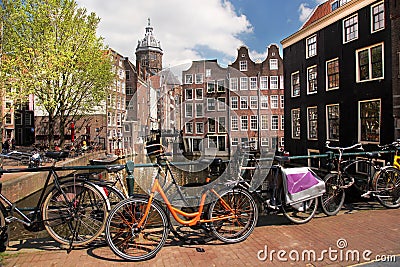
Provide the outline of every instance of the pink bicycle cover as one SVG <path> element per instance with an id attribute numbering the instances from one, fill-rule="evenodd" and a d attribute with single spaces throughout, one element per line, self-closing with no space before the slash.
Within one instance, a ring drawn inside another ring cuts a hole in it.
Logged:
<path id="1" fill-rule="evenodd" d="M 317 184 L 318 184 L 318 180 L 315 178 L 311 172 L 307 170 L 306 172 L 297 173 L 287 174 L 287 187 L 288 193 L 293 194 L 308 189 Z"/>

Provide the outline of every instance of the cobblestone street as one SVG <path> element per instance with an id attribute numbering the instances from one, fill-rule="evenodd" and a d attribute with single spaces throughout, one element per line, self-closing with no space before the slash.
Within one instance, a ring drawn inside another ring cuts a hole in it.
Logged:
<path id="1" fill-rule="evenodd" d="M 195 245 L 183 244 L 171 238 L 161 250 L 156 257 L 148 261 L 134 264 L 140 266 L 263 266 L 269 265 L 320 266 L 346 266 L 374 260 L 378 258 L 391 259 L 391 255 L 400 255 L 400 228 L 399 224 L 400 210 L 390 210 L 384 209 L 374 202 L 353 203 L 350 210 L 342 210 L 337 216 L 327 217 L 321 213 L 308 223 L 303 225 L 297 225 L 289 224 L 281 215 L 260 215 L 259 223 L 251 236 L 244 242 L 236 244 L 225 245 L 216 241 Z M 53 241 L 47 238 L 41 239 L 29 239 L 12 243 L 10 248 L 3 255 L 3 266 L 129 266 L 133 263 L 123 261 L 112 253 L 108 247 L 92 247 L 73 250 L 70 254 L 63 250 Z"/>

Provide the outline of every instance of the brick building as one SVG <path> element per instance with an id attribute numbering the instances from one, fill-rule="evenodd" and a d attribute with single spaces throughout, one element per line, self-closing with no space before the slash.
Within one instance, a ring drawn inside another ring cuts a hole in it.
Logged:
<path id="1" fill-rule="evenodd" d="M 251 140 L 254 144 L 255 148 L 260 148 L 264 150 L 270 150 L 283 149 L 284 145 L 284 120 L 283 116 L 284 104 L 283 61 L 279 54 L 279 49 L 276 44 L 272 44 L 268 47 L 267 58 L 262 62 L 255 62 L 250 58 L 248 48 L 243 46 L 238 49 L 238 54 L 236 60 L 230 65 L 229 72 L 229 103 L 231 111 L 230 120 L 231 146 L 234 147 L 240 142 Z"/>

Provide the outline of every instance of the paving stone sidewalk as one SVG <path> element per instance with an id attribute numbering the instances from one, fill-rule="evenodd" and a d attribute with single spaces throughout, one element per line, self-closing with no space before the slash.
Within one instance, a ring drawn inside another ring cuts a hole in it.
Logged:
<path id="1" fill-rule="evenodd" d="M 64 267 L 75 266 L 169 266 L 274 266 L 345 266 L 373 261 L 373 266 L 386 266 L 374 260 L 378 258 L 393 259 L 392 255 L 400 255 L 400 209 L 394 210 L 382 209 L 377 203 L 362 203 L 353 205 L 351 211 L 342 211 L 336 216 L 330 217 L 320 214 L 308 223 L 301 225 L 289 224 L 281 215 L 264 215 L 260 217 L 259 223 L 251 236 L 244 242 L 226 245 L 216 241 L 212 241 L 205 244 L 186 244 L 170 239 L 157 255 L 152 259 L 144 262 L 134 263 L 124 261 L 114 255 L 107 246 L 77 249 L 68 254 L 53 241 L 48 238 L 29 239 L 12 243 L 10 248 L 2 255 L 2 266 L 60 266 Z M 400 262 L 393 263 L 387 266 L 399 266 Z"/>

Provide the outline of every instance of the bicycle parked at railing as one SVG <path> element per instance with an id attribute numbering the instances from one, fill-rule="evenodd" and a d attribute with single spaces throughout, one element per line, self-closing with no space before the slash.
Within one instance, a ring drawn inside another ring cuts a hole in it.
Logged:
<path id="1" fill-rule="evenodd" d="M 398 169 L 400 169 L 400 157 L 399 153 L 400 147 L 400 140 L 396 140 L 398 141 L 395 141 L 390 144 L 383 145 L 379 146 L 378 147 L 383 150 L 390 150 L 394 152 L 393 155 L 392 161 L 387 163 L 387 165 L 392 166 Z"/>
<path id="2" fill-rule="evenodd" d="M 381 166 L 377 160 L 380 156 L 379 152 L 369 152 L 365 153 L 365 158 L 343 160 L 344 151 L 358 149 L 362 149 L 362 144 L 357 144 L 347 147 L 331 147 L 328 140 L 325 146 L 331 150 L 338 151 L 338 157 L 333 157 L 328 164 L 336 167 L 336 170 L 326 175 L 324 179 L 326 186 L 326 193 L 321 196 L 322 209 L 325 214 L 330 216 L 335 215 L 339 212 L 343 205 L 345 199 L 346 189 L 352 186 L 356 188 L 363 198 L 376 197 L 380 204 L 387 208 L 398 208 L 400 205 L 400 171 L 390 166 Z"/>
<path id="3" fill-rule="evenodd" d="M 178 185 L 171 168 L 167 155 L 160 145 L 160 150 L 152 150 L 157 168 L 161 170 L 159 175 L 154 175 L 149 196 L 136 195 L 119 203 L 111 210 L 106 223 L 106 239 L 112 251 L 117 255 L 127 260 L 135 261 L 146 260 L 156 255 L 166 242 L 169 230 L 173 227 L 163 207 L 164 205 L 178 223 L 188 226 L 206 226 L 217 239 L 227 243 L 233 243 L 245 240 L 252 232 L 257 222 L 258 216 L 257 206 L 251 194 L 236 180 L 228 180 L 224 182 L 215 181 L 206 183 L 204 187 L 199 188 L 201 197 L 198 197 L 197 210 L 190 212 L 184 212 L 181 205 L 175 206 L 175 201 L 182 203 L 193 203 L 193 199 L 185 194 L 185 190 Z M 166 179 L 163 175 L 170 175 L 172 187 L 162 188 Z M 163 203 L 155 198 L 157 194 L 161 197 Z M 171 193 L 177 197 L 170 198 Z"/>
<path id="4" fill-rule="evenodd" d="M 307 167 L 293 168 L 284 168 L 283 164 L 289 162 L 289 157 L 285 156 L 274 156 L 273 159 L 275 163 L 270 166 L 268 164 L 263 168 L 268 168 L 267 172 L 262 172 L 262 165 L 252 152 L 248 150 L 249 146 L 243 143 L 239 148 L 243 154 L 243 159 L 240 167 L 241 171 L 241 178 L 246 181 L 248 187 L 262 205 L 263 209 L 269 213 L 275 213 L 281 211 L 287 219 L 294 223 L 301 224 L 310 221 L 315 215 L 318 205 L 318 198 L 325 191 L 323 181 Z M 259 180 L 257 183 L 253 180 Z"/>
<path id="5" fill-rule="evenodd" d="M 0 251 L 5 251 L 8 243 L 9 235 L 9 224 L 15 221 L 23 224 L 26 229 L 33 232 L 40 231 L 46 229 L 50 236 L 56 241 L 61 244 L 69 246 L 68 252 L 74 247 L 88 244 L 94 240 L 103 232 L 109 207 L 105 195 L 97 186 L 90 182 L 76 177 L 72 179 L 62 180 L 56 172 L 63 171 L 63 167 L 57 167 L 55 163 L 67 157 L 69 153 L 63 152 L 47 152 L 46 156 L 54 160 L 53 166 L 32 168 L 4 169 L 0 169 L 0 175 L 8 173 L 41 172 L 47 172 L 48 174 L 39 198 L 35 207 L 19 207 L 18 204 L 11 201 L 0 192 Z M 50 186 L 51 179 L 54 184 Z"/>

